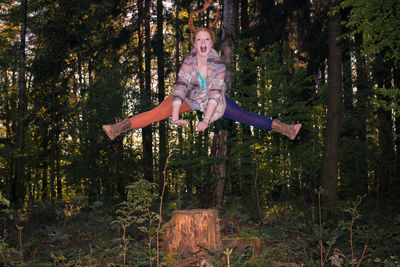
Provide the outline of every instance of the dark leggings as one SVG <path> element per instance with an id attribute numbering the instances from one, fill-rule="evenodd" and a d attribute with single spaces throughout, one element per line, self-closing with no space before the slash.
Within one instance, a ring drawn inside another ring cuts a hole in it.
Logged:
<path id="1" fill-rule="evenodd" d="M 222 118 L 225 118 L 234 121 L 238 121 L 238 122 L 252 126 L 253 126 L 259 129 L 271 131 L 272 130 L 271 125 L 273 120 L 262 115 L 253 113 L 246 111 L 233 101 L 229 97 L 225 96 L 226 100 L 226 108 Z"/>

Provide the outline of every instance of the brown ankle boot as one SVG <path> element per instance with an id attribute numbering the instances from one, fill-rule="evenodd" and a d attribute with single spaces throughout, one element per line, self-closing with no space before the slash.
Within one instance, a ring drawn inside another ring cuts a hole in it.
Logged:
<path id="1" fill-rule="evenodd" d="M 271 126 L 273 131 L 278 132 L 288 137 L 292 140 L 294 140 L 299 131 L 302 126 L 302 124 L 290 124 L 292 125 L 285 124 L 276 119 L 273 121 Z"/>
<path id="2" fill-rule="evenodd" d="M 124 121 L 114 124 L 110 125 L 103 125 L 102 127 L 105 132 L 110 139 L 113 140 L 120 134 L 123 132 L 128 131 L 131 127 L 131 123 L 129 119 L 125 119 Z"/>

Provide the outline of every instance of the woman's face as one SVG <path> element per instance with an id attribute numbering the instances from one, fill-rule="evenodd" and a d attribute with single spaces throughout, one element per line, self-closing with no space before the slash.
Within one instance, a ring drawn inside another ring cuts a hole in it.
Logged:
<path id="1" fill-rule="evenodd" d="M 195 38 L 195 42 L 194 45 L 196 49 L 197 53 L 198 57 L 199 56 L 207 57 L 213 45 L 213 43 L 210 34 L 206 31 L 202 31 L 198 32 Z"/>

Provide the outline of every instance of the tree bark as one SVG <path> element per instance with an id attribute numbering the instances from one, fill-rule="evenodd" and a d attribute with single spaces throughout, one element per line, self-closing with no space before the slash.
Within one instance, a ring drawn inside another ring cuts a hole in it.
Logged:
<path id="1" fill-rule="evenodd" d="M 180 1 L 176 1 L 175 3 L 176 7 L 175 12 L 175 21 L 174 19 L 175 25 L 175 52 L 174 56 L 175 66 L 175 81 L 179 80 L 178 79 L 178 75 L 180 68 L 180 56 L 181 34 L 182 34 L 180 26 L 181 24 L 179 17 L 181 7 L 180 6 Z M 184 150 L 184 142 L 183 133 L 182 131 L 183 127 L 177 127 L 178 147 L 179 156 L 183 156 Z"/>
<path id="2" fill-rule="evenodd" d="M 327 194 L 328 205 L 332 213 L 336 215 L 337 199 L 338 165 L 339 137 L 341 111 L 342 75 L 342 50 L 339 39 L 341 34 L 339 14 L 335 14 L 330 16 L 328 20 L 328 43 L 329 47 L 328 68 L 328 83 L 327 124 L 325 141 L 323 165 L 322 180 L 323 186 Z M 337 1 L 331 0 L 330 5 L 332 8 L 336 5 Z"/>
<path id="3" fill-rule="evenodd" d="M 165 93 L 164 70 L 165 64 L 164 60 L 163 29 L 163 25 L 164 21 L 163 12 L 163 5 L 162 0 L 157 0 L 157 43 L 156 50 L 158 67 L 157 71 L 158 77 L 158 100 L 160 104 L 165 98 Z M 167 156 L 167 136 L 166 121 L 159 121 L 159 189 L 163 188 L 164 180 L 164 176 L 163 172 Z M 161 195 L 161 189 L 160 192 Z"/>
<path id="4" fill-rule="evenodd" d="M 151 105 L 151 42 L 150 21 L 151 11 L 150 13 L 151 0 L 145 0 L 144 15 L 145 37 L 145 85 L 142 96 L 142 109 L 148 109 Z M 153 155 L 152 146 L 153 148 L 152 139 L 152 124 L 142 129 L 143 154 L 143 158 L 144 178 L 149 181 L 153 182 Z"/>
<path id="5" fill-rule="evenodd" d="M 343 102 L 344 112 L 348 115 L 349 119 L 344 121 L 345 125 L 343 126 L 345 131 L 345 135 L 350 138 L 354 138 L 354 128 L 355 126 L 353 122 L 354 110 L 354 98 L 352 78 L 352 70 L 351 63 L 352 65 L 351 54 L 351 44 L 350 40 L 345 40 L 343 44 L 344 49 L 343 54 Z"/>
<path id="6" fill-rule="evenodd" d="M 217 159 L 217 163 L 213 164 L 210 168 L 210 177 L 216 179 L 217 181 L 213 188 L 212 200 L 209 207 L 214 207 L 222 205 L 223 200 L 223 196 L 225 184 L 227 173 L 227 164 L 228 148 L 227 141 L 229 133 L 227 129 L 220 129 L 216 131 L 213 139 L 212 150 L 212 155 L 214 159 Z"/>
<path id="7" fill-rule="evenodd" d="M 396 167 L 395 162 L 394 132 L 392 111 L 380 106 L 376 113 L 378 120 L 377 134 L 378 140 L 378 151 L 376 160 L 377 162 L 375 171 L 376 175 L 378 198 L 380 200 L 387 200 L 392 201 L 397 199 L 398 195 L 398 177 L 395 177 L 395 171 Z M 393 62 L 385 62 L 383 54 L 380 54 L 375 57 L 375 61 L 373 64 L 373 73 L 374 81 L 372 81 L 378 85 L 378 88 L 383 88 L 389 90 L 392 88 L 393 76 L 392 74 Z M 390 97 L 380 94 L 377 95 L 377 100 L 382 102 L 389 103 L 392 101 Z"/>
<path id="8" fill-rule="evenodd" d="M 57 200 L 61 201 L 62 199 L 62 175 L 60 172 L 60 162 L 61 150 L 58 146 L 56 153 L 56 180 L 57 196 Z"/>
<path id="9" fill-rule="evenodd" d="M 358 34 L 355 36 L 356 48 L 356 70 L 357 76 L 356 81 L 357 91 L 356 96 L 357 102 L 356 106 L 357 112 L 357 118 L 356 137 L 360 144 L 359 154 L 357 156 L 358 161 L 354 163 L 356 173 L 353 176 L 353 191 L 355 195 L 362 195 L 368 193 L 368 155 L 367 132 L 367 120 L 369 117 L 368 98 L 370 94 L 370 86 L 368 80 L 368 72 L 365 59 L 360 52 L 363 40 L 362 34 Z"/>
<path id="10" fill-rule="evenodd" d="M 143 30 L 142 32 L 143 18 L 144 14 L 143 13 L 143 1 L 145 0 L 139 0 L 137 1 L 138 9 L 138 24 L 139 24 L 137 28 L 138 40 L 138 50 L 137 48 L 138 54 L 138 71 L 139 85 L 141 93 L 141 97 L 142 97 L 143 87 L 144 89 L 143 63 Z"/>
<path id="11" fill-rule="evenodd" d="M 240 7 L 241 21 L 240 26 L 241 24 L 241 30 L 246 36 L 249 27 L 249 23 L 248 6 L 248 0 L 240 0 Z"/>
<path id="12" fill-rule="evenodd" d="M 396 137 L 395 142 L 396 152 L 395 167 L 396 165 L 395 173 L 395 177 L 400 177 L 400 117 L 398 114 L 395 120 L 395 135 Z M 393 77 L 394 85 L 396 88 L 400 88 L 400 65 L 396 65 L 393 70 Z M 399 185 L 398 181 L 396 184 Z"/>
<path id="13" fill-rule="evenodd" d="M 18 115 L 16 142 L 16 146 L 17 156 L 16 163 L 15 176 L 12 185 L 12 190 L 11 195 L 12 201 L 17 208 L 21 207 L 23 203 L 24 195 L 23 177 L 24 167 L 23 159 L 24 149 L 24 118 L 27 107 L 26 98 L 26 90 L 25 67 L 25 61 L 26 55 L 25 51 L 26 45 L 27 11 L 27 0 L 21 0 L 21 20 L 20 43 L 20 50 L 19 54 L 20 58 L 19 66 L 18 97 Z"/>
<path id="14" fill-rule="evenodd" d="M 212 196 L 211 207 L 213 207 L 221 205 L 223 201 L 223 196 L 225 181 L 227 174 L 227 164 L 228 148 L 227 141 L 229 133 L 227 129 L 217 129 L 213 140 L 212 157 L 219 159 L 218 162 L 211 166 L 210 176 L 217 179 L 217 183 L 215 184 Z M 235 15 L 237 15 L 234 11 L 234 4 L 233 0 L 223 0 L 223 19 L 222 42 L 222 58 L 227 65 L 233 63 L 233 59 L 234 41 L 236 37 L 235 24 Z M 227 88 L 232 88 L 234 81 L 234 74 L 227 70 L 225 79 Z"/>
<path id="15" fill-rule="evenodd" d="M 238 181 L 241 195 L 243 200 L 246 201 L 245 205 L 255 202 L 254 194 L 256 189 L 252 183 L 254 175 L 253 170 L 249 170 L 246 166 L 253 164 L 252 159 L 252 152 L 249 147 L 246 151 L 245 149 L 239 154 L 240 162 L 237 167 L 242 170 L 240 173 L 240 178 Z M 241 104 L 243 108 L 254 113 L 254 110 L 248 109 L 254 102 L 257 92 L 254 90 L 249 90 L 249 87 L 254 86 L 257 81 L 257 73 L 253 71 L 247 72 L 246 69 L 241 70 L 247 74 L 243 76 L 243 86 L 237 92 L 237 96 L 241 98 Z M 241 5 L 240 14 L 241 20 L 240 22 L 241 30 L 240 34 L 241 38 L 248 38 L 249 30 L 248 0 L 240 0 Z M 245 124 L 241 124 L 240 127 L 242 130 L 242 143 L 251 144 L 250 140 L 254 140 L 251 130 L 251 127 Z M 245 47 L 246 55 L 250 61 L 254 61 L 254 54 L 251 50 L 249 42 Z M 238 0 L 234 0 L 234 5 L 237 5 Z M 229 134 L 233 135 L 236 133 L 232 132 Z M 234 25 L 239 25 L 236 21 Z M 239 17 L 235 15 L 234 18 Z M 237 28 L 235 32 L 238 32 Z"/>

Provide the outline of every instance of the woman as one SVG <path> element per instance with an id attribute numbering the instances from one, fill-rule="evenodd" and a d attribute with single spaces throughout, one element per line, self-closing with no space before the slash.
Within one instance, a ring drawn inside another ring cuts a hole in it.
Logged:
<path id="1" fill-rule="evenodd" d="M 228 119 L 250 125 L 260 129 L 276 131 L 288 137 L 293 140 L 301 128 L 301 124 L 289 125 L 282 123 L 278 120 L 273 120 L 261 115 L 248 112 L 239 107 L 237 104 L 225 95 L 226 88 L 225 77 L 226 68 L 223 62 L 218 56 L 217 52 L 213 49 L 214 37 L 214 33 L 209 28 L 198 28 L 192 36 L 191 40 L 194 48 L 189 55 L 184 61 L 179 72 L 173 96 L 168 97 L 157 107 L 150 111 L 146 112 L 112 125 L 103 125 L 103 129 L 111 140 L 115 139 L 119 134 L 130 129 L 137 129 L 142 128 L 150 124 L 167 118 L 171 116 L 173 125 L 188 125 L 188 121 L 179 119 L 179 114 L 193 110 L 199 110 L 204 112 L 204 119 L 196 124 L 196 131 L 203 131 L 208 127 L 210 123 L 222 117 Z"/>

